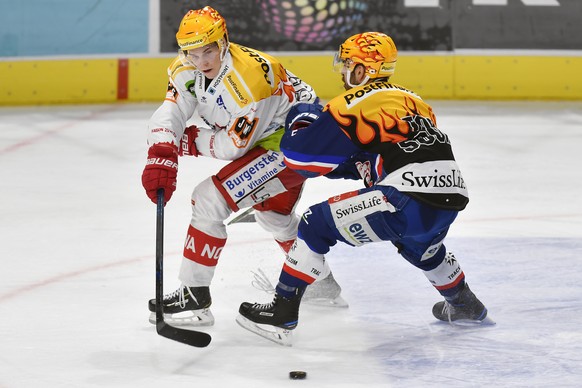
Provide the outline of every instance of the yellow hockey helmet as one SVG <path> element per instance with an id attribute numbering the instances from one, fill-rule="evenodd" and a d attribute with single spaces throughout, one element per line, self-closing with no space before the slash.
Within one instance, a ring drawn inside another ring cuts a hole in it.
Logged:
<path id="1" fill-rule="evenodd" d="M 394 75 L 397 58 L 397 49 L 393 41 L 388 35 L 378 32 L 366 32 L 351 36 L 342 43 L 334 59 L 334 70 L 339 71 L 345 67 L 348 72 L 348 77 L 357 64 L 361 64 L 365 67 L 366 77 L 364 83 L 370 79 L 388 77 Z"/>
<path id="2" fill-rule="evenodd" d="M 222 56 L 228 48 L 228 35 L 225 20 L 216 10 L 209 6 L 203 8 L 198 10 L 191 10 L 186 13 L 181 22 L 176 37 L 178 45 L 181 51 L 187 52 L 189 50 L 205 46 L 212 43 L 216 42 L 220 49 Z"/>

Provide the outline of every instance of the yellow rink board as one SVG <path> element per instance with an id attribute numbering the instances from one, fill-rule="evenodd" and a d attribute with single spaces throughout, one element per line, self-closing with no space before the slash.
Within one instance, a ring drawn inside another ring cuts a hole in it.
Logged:
<path id="1" fill-rule="evenodd" d="M 399 56 L 395 76 L 390 80 L 414 91 L 426 99 L 478 99 L 491 100 L 524 99 L 547 100 L 582 100 L 582 56 L 561 56 L 461 55 L 450 53 L 422 55 L 405 53 Z M 118 58 L 105 59 L 75 59 L 0 61 L 0 106 L 25 105 L 106 103 L 118 101 Z M 166 68 L 173 58 L 165 56 L 152 58 L 129 58 L 129 71 L 126 79 L 128 92 L 126 102 L 160 102 L 164 99 L 167 82 Z M 330 99 L 342 91 L 341 76 L 331 70 L 331 55 L 279 55 L 281 61 L 294 73 L 312 85 L 323 99 Z"/>
<path id="2" fill-rule="evenodd" d="M 112 102 L 117 100 L 117 58 L 111 59 L 47 60 L 33 60 L 10 62 L 0 61 L 0 105 L 72 104 L 78 104 Z"/>

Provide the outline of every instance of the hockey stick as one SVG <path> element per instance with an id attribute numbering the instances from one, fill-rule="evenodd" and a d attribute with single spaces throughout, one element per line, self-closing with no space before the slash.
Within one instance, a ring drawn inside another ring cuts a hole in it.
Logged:
<path id="1" fill-rule="evenodd" d="M 164 189 L 159 189 L 157 193 L 157 212 L 156 235 L 156 329 L 158 334 L 169 339 L 196 347 L 207 347 L 211 341 L 211 336 L 207 333 L 196 331 L 177 328 L 166 323 L 163 316 L 163 254 L 164 222 Z"/>

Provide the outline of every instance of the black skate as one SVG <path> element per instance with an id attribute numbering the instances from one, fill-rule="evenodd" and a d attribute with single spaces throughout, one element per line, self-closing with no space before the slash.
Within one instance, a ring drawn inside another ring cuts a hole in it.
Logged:
<path id="1" fill-rule="evenodd" d="M 209 309 L 212 301 L 210 296 L 209 287 L 189 287 L 182 285 L 179 289 L 163 297 L 164 311 L 164 320 L 169 323 L 176 326 L 210 326 L 214 324 L 214 319 L 213 315 Z M 149 320 L 151 323 L 156 324 L 156 299 L 151 299 L 148 303 L 149 312 L 151 312 Z"/>
<path id="2" fill-rule="evenodd" d="M 437 303 L 433 306 L 433 314 L 437 319 L 457 325 L 494 324 L 492 320 L 486 316 L 488 312 L 485 306 L 479 300 L 469 288 L 466 283 L 463 289 L 453 300 L 449 301 L 445 300 Z"/>
<path id="3" fill-rule="evenodd" d="M 299 308 L 301 301 L 302 292 L 292 298 L 288 299 L 276 294 L 273 301 L 267 304 L 262 304 L 243 302 L 238 310 L 240 314 L 236 319 L 237 323 L 242 327 L 256 334 L 281 345 L 288 346 L 292 346 L 292 330 L 296 328 L 298 321 Z"/>

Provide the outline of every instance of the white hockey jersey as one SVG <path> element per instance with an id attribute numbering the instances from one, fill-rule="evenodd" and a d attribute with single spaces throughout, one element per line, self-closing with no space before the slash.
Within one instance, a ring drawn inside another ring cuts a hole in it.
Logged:
<path id="1" fill-rule="evenodd" d="M 316 96 L 312 88 L 284 68 L 277 59 L 259 51 L 231 43 L 229 51 L 224 58 L 218 75 L 205 87 L 206 77 L 193 66 L 177 57 L 168 68 L 169 79 L 168 90 L 165 100 L 152 116 L 148 126 L 149 131 L 148 140 L 149 145 L 162 142 L 169 142 L 178 146 L 187 123 L 195 114 L 199 115 L 206 125 L 198 127 L 200 131 L 195 141 L 198 152 L 202 155 L 224 160 L 234 160 L 243 155 L 257 143 L 283 127 L 286 115 L 292 105 L 298 102 L 313 102 Z"/>

